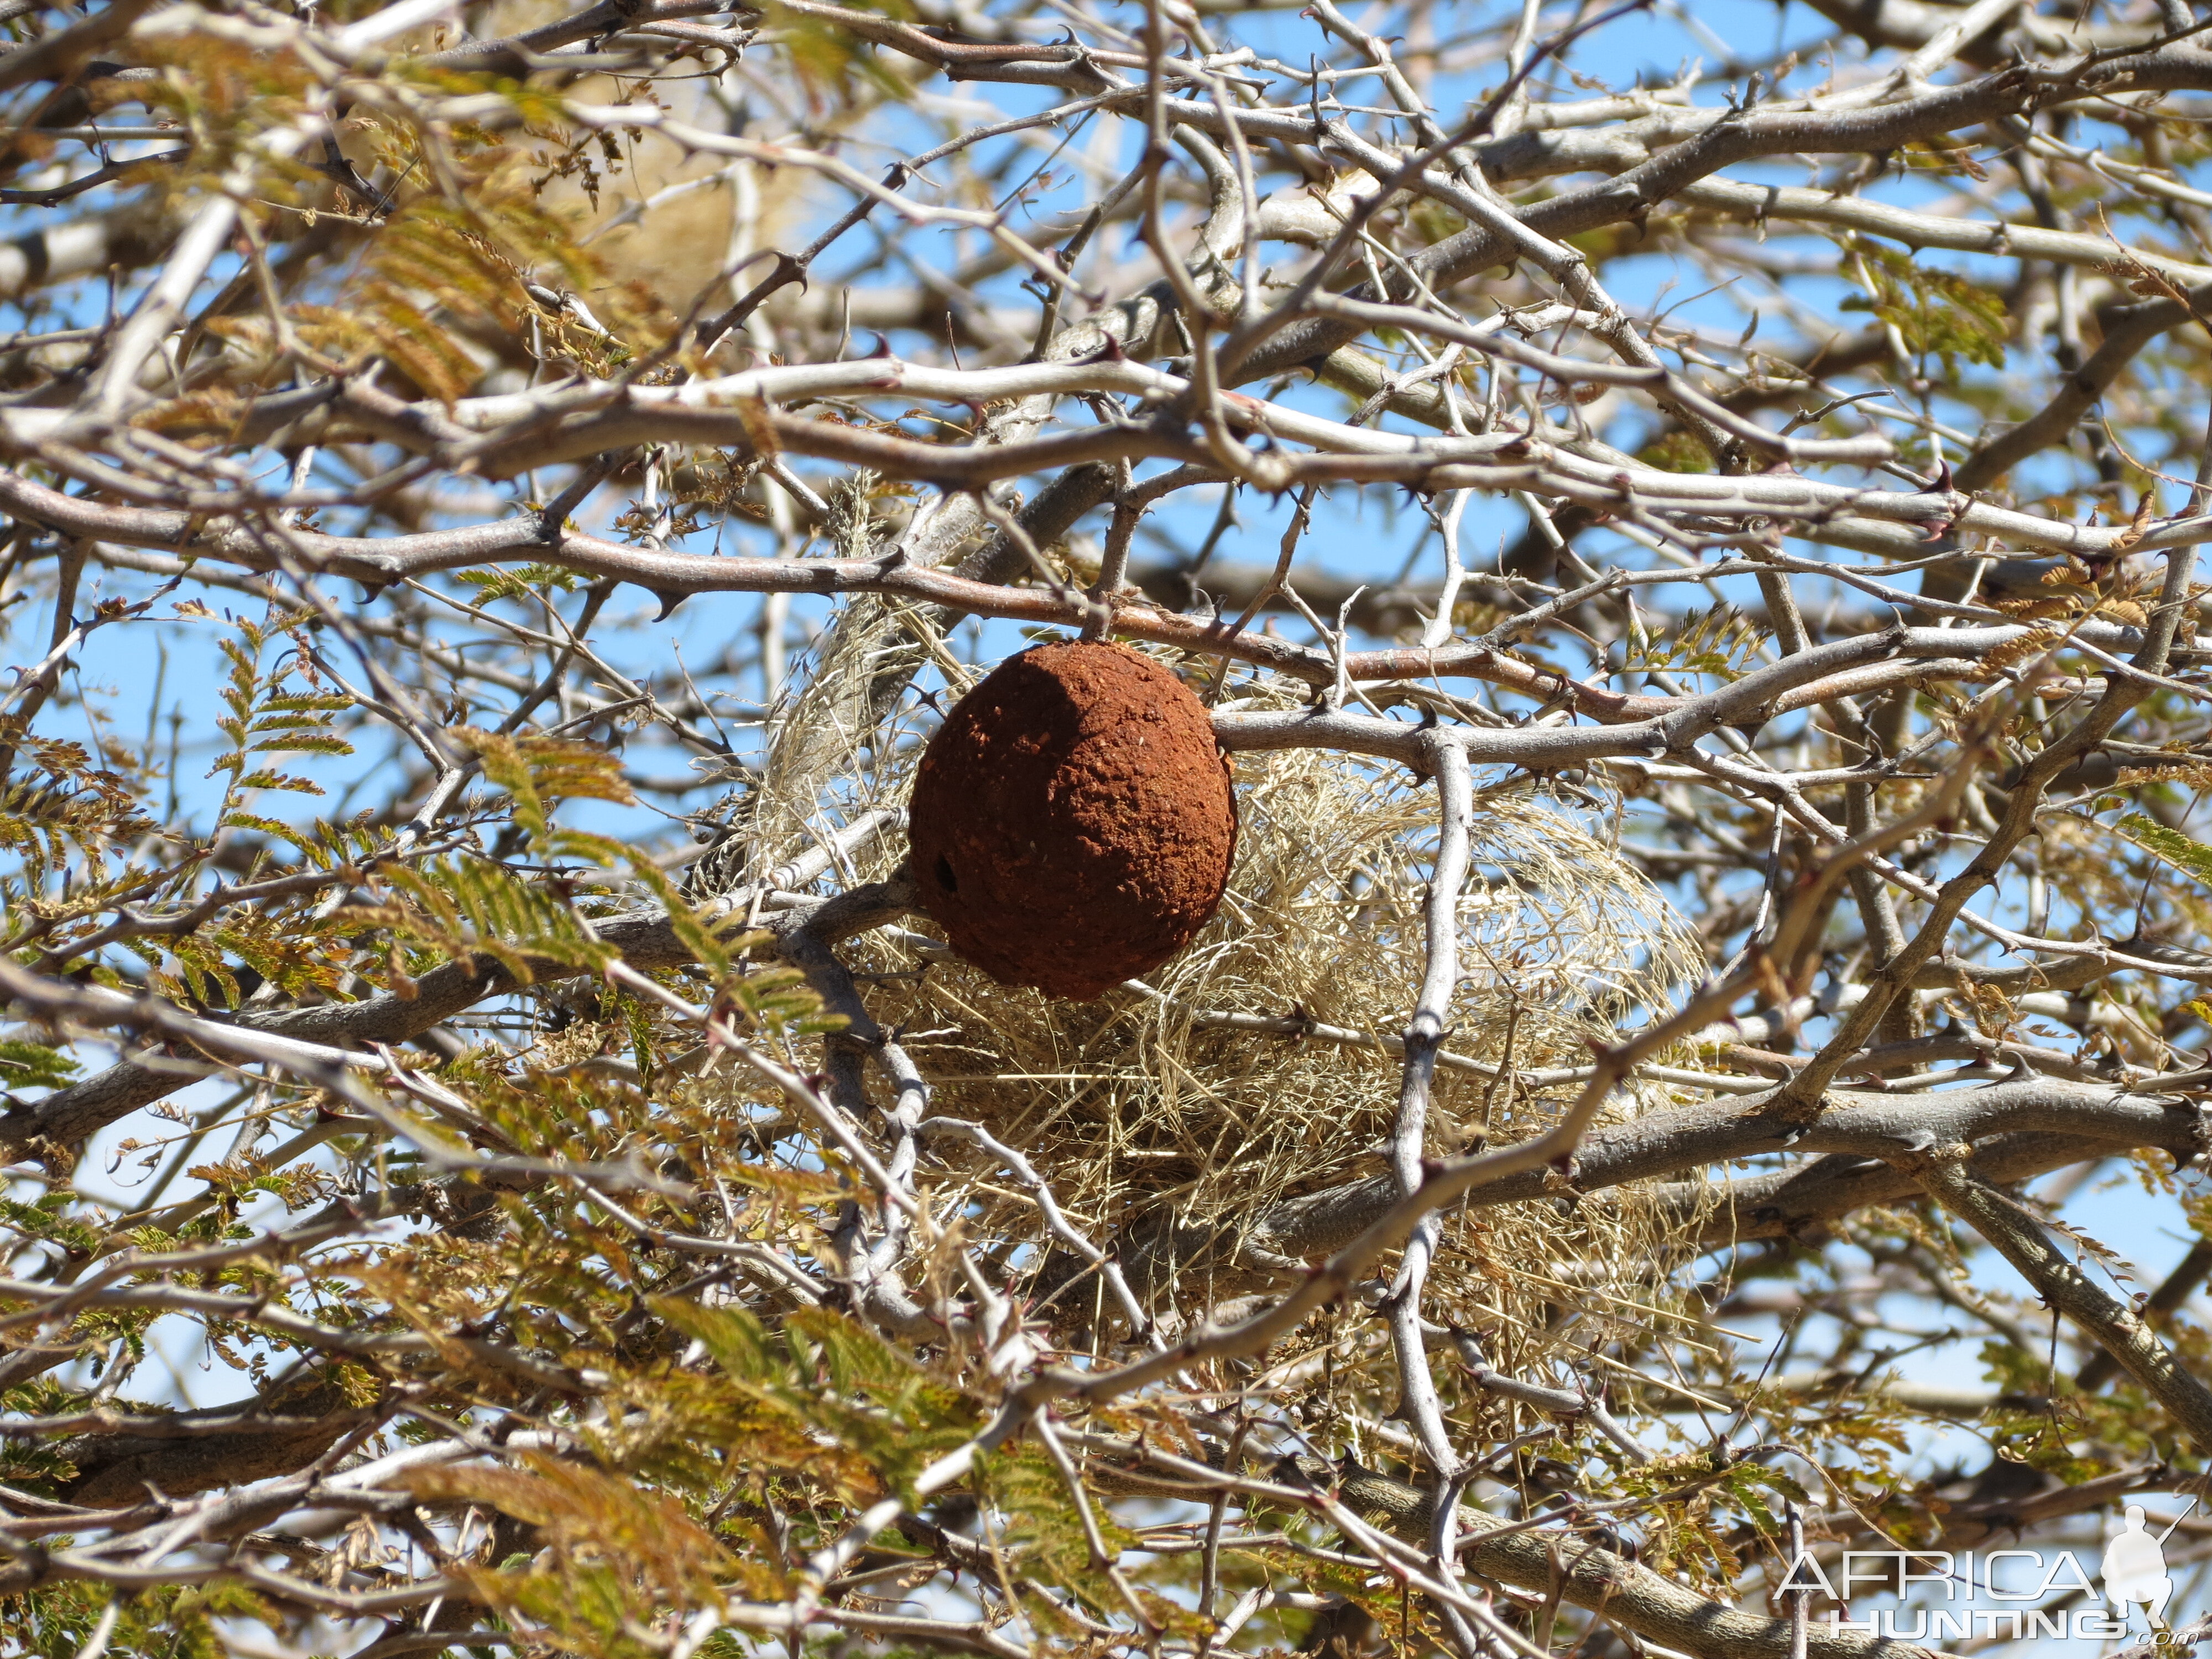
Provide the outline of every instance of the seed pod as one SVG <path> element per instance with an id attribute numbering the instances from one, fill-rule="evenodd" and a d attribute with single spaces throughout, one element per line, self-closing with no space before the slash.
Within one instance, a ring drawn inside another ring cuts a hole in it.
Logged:
<path id="1" fill-rule="evenodd" d="M 1170 671 L 1138 653 L 1109 642 L 1062 641 L 1031 648 L 1005 661 L 962 700 L 927 748 L 910 804 L 911 868 L 923 905 L 958 953 L 1000 980 L 1087 1001 L 1121 981 L 1149 972 L 1187 945 L 1216 911 L 1233 861 L 1238 818 L 1227 765 L 1203 706 Z"/>

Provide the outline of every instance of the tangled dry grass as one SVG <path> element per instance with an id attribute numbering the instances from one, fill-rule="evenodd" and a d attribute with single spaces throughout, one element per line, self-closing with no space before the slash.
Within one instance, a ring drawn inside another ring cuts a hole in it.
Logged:
<path id="1" fill-rule="evenodd" d="M 1436 833 L 1434 791 L 1400 767 L 1320 750 L 1237 757 L 1242 836 L 1230 890 L 1214 921 L 1152 980 L 1082 1005 L 997 983 L 921 933 L 878 932 L 848 953 L 872 1013 L 902 1039 L 933 1085 L 932 1113 L 975 1121 L 1030 1158 L 1070 1214 L 1097 1237 L 1166 1229 L 1252 1279 L 1249 1231 L 1273 1202 L 1382 1170 L 1400 1081 L 1394 1043 L 1420 978 L 1425 885 Z M 1552 1120 L 1573 1085 L 1562 1077 L 1698 970 L 1698 948 L 1671 908 L 1572 805 L 1514 780 L 1479 793 L 1453 1034 L 1432 1108 L 1432 1151 L 1527 1138 Z M 911 676 L 946 708 L 981 672 L 955 661 L 925 617 L 861 600 L 817 644 L 824 663 L 782 715 L 763 781 L 748 809 L 754 871 L 770 869 L 856 811 L 902 805 L 921 744 L 937 718 L 928 702 L 896 697 Z M 1501 1353 L 1532 1360 L 1565 1344 L 1586 1352 L 1611 1297 L 1641 1326 L 1690 1236 L 1679 1205 L 1663 1215 L 1628 1190 L 1572 1207 L 1524 1203 L 1462 1214 L 1431 1284 L 1439 1315 L 1485 1333 Z M 968 1236 L 1016 1240 L 1035 1235 L 1033 1200 L 946 1144 L 936 1182 L 969 1200 Z M 839 880 L 892 876 L 906 853 L 902 835 L 878 836 Z M 1240 676 L 1226 690 L 1243 707 L 1294 707 L 1307 689 Z M 1576 1260 L 1620 1264 L 1622 1277 L 1595 1288 Z M 1614 1111 L 1636 1111 L 1663 1097 L 1651 1085 L 1623 1093 Z M 1562 1299 L 1584 1309 L 1571 1337 L 1553 1316 Z M 1213 663 L 1172 663 L 1203 690 Z"/>

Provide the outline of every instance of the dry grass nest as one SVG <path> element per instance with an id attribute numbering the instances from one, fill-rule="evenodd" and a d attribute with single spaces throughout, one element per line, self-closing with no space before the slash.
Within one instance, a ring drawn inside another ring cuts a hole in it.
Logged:
<path id="1" fill-rule="evenodd" d="M 1068 1212 L 1097 1239 L 1161 1224 L 1212 1230 L 1232 1247 L 1278 1201 L 1382 1172 L 1401 1064 L 1382 1041 L 1358 1046 L 1296 1032 L 1326 1026 L 1388 1039 L 1407 1024 L 1423 966 L 1423 902 L 1436 837 L 1436 791 L 1401 767 L 1316 750 L 1236 757 L 1242 836 L 1228 892 L 1215 919 L 1147 984 L 1082 1005 L 997 983 L 918 932 L 878 932 L 842 947 L 871 1010 L 902 1039 L 933 1086 L 932 1114 L 971 1119 L 1029 1157 Z M 1478 789 L 1472 878 L 1462 902 L 1462 967 L 1431 1116 L 1431 1152 L 1522 1139 L 1553 1121 L 1577 1085 L 1528 1076 L 1587 1064 L 1590 1047 L 1658 1008 L 1704 964 L 1698 944 L 1664 897 L 1594 830 L 1591 812 L 1546 796 L 1517 776 Z M 908 673 L 957 696 L 983 672 L 957 665 L 916 614 L 878 605 L 868 628 L 848 611 L 826 638 L 812 685 L 783 713 L 750 819 L 763 831 L 750 861 L 768 868 L 851 812 L 902 801 L 934 712 L 907 697 L 896 718 L 873 719 L 869 705 Z M 1642 1327 L 1641 1291 L 1685 1259 L 1685 1218 L 1620 1192 L 1571 1206 L 1539 1201 L 1460 1214 L 1431 1280 L 1437 1312 L 1502 1337 L 1553 1323 L 1562 1297 L 1602 1322 L 1608 1298 Z M 1016 1184 L 962 1143 L 934 1142 L 935 1182 L 970 1197 L 969 1236 L 1036 1237 L 1036 1210 Z M 1238 674 L 1227 695 L 1243 707 L 1297 707 L 1308 688 Z M 902 833 L 878 837 L 842 879 L 890 877 L 907 850 Z M 1664 1100 L 1662 1090 L 1623 1091 L 1607 1109 L 1620 1117 Z M 1158 653 L 1202 690 L 1214 665 Z M 1594 1287 L 1575 1261 L 1602 1262 L 1608 1283 Z"/>

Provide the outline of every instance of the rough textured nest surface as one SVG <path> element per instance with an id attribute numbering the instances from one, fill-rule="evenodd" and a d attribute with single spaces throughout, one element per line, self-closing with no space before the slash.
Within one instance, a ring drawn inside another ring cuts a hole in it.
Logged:
<path id="1" fill-rule="evenodd" d="M 910 873 L 925 907 L 960 955 L 999 981 L 1083 1001 L 1157 968 L 1187 945 L 1214 915 L 1228 879 L 1237 835 L 1235 796 L 1205 708 L 1170 670 L 1135 651 L 1111 643 L 1069 641 L 1038 646 L 1006 659 L 960 701 L 927 745 L 915 781 L 909 811 Z"/>
<path id="2" fill-rule="evenodd" d="M 1218 912 L 1185 949 L 1132 990 L 1078 1005 L 997 981 L 915 927 L 869 934 L 842 948 L 876 1018 L 896 1030 L 933 1085 L 932 1113 L 975 1120 L 1025 1153 L 1093 1239 L 1170 1239 L 1170 1258 L 1133 1275 L 1142 1296 L 1189 1307 L 1269 1282 L 1250 1263 L 1276 1247 L 1267 1222 L 1288 1200 L 1382 1173 L 1401 1066 L 1386 1045 L 1407 1023 L 1423 964 L 1422 905 L 1436 839 L 1436 791 L 1398 766 L 1308 750 L 1234 757 L 1241 822 L 1238 856 Z M 1638 1024 L 1703 968 L 1698 945 L 1664 898 L 1606 843 L 1603 811 L 1537 794 L 1522 780 L 1478 790 L 1471 879 L 1462 906 L 1462 968 L 1431 1122 L 1432 1153 L 1522 1139 L 1549 1125 L 1577 1091 L 1590 1042 Z M 1455 1216 L 1431 1278 L 1437 1315 L 1480 1330 L 1500 1364 L 1534 1364 L 1603 1340 L 1609 1319 L 1641 1329 L 1676 1296 L 1662 1281 L 1691 1255 L 1694 1214 L 1648 1202 L 1632 1187 L 1586 1198 L 1474 1209 Z M 753 863 L 769 867 L 854 811 L 905 803 L 934 714 L 911 697 L 872 725 L 867 703 L 892 664 L 958 697 L 981 676 L 955 661 L 923 615 L 880 609 L 822 641 L 851 678 L 824 677 L 783 716 L 754 823 L 784 827 L 754 848 Z M 924 1176 L 941 1202 L 960 1197 L 967 1237 L 1035 1239 L 1037 1212 L 988 1159 L 940 1138 Z M 904 836 L 879 836 L 830 882 L 887 877 L 907 854 Z M 1238 678 L 1228 690 L 1242 708 L 1295 707 L 1307 688 Z M 1666 1099 L 1660 1085 L 1638 1085 L 1615 1097 L 1616 1115 Z M 1365 1046 L 1326 1040 L 1316 1027 L 1366 1035 Z M 1096 1277 L 1067 1294 L 1091 1302 Z M 1595 1283 L 1577 1261 L 1607 1264 Z M 811 794 L 817 778 L 846 793 Z"/>

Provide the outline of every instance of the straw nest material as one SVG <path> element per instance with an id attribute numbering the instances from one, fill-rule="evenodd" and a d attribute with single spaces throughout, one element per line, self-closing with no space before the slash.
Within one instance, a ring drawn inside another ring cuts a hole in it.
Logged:
<path id="1" fill-rule="evenodd" d="M 1437 831 L 1435 789 L 1393 765 L 1322 750 L 1236 756 L 1242 839 L 1219 914 L 1147 984 L 1079 1006 L 1000 983 L 916 930 L 872 933 L 842 948 L 877 1019 L 896 1031 L 933 1086 L 931 1114 L 972 1120 L 1027 1156 L 1075 1222 L 1099 1241 L 1178 1240 L 1164 1272 L 1140 1275 L 1139 1294 L 1186 1307 L 1266 1281 L 1269 1212 L 1287 1200 L 1382 1174 L 1401 1068 L 1389 1043 L 1407 1023 L 1423 962 L 1422 902 Z M 1573 1096 L 1591 1043 L 1640 1022 L 1703 967 L 1698 945 L 1661 895 L 1571 811 L 1512 776 L 1479 789 L 1462 923 L 1462 967 L 1430 1122 L 1432 1154 L 1522 1139 L 1548 1126 Z M 1500 1363 L 1561 1352 L 1559 1306 L 1574 1305 L 1572 1346 L 1583 1351 L 1611 1317 L 1643 1328 L 1659 1280 L 1688 1257 L 1695 1220 L 1621 1190 L 1569 1205 L 1547 1200 L 1475 1209 L 1453 1218 L 1431 1282 L 1435 1315 L 1482 1330 Z M 870 806 L 903 804 L 933 712 L 910 696 L 893 708 L 884 687 L 942 679 L 956 696 L 981 676 L 954 660 L 922 614 L 871 601 L 842 612 L 809 688 L 783 714 L 755 805 L 753 866 L 771 868 L 830 823 Z M 994 1163 L 941 1138 L 924 1173 L 940 1197 L 966 1196 L 968 1237 L 1036 1237 L 1036 1211 Z M 1227 691 L 1243 707 L 1296 707 L 1309 689 L 1238 675 Z M 878 836 L 840 879 L 881 878 L 896 872 L 904 837 Z M 1664 1101 L 1663 1092 L 1639 1085 L 1607 1107 L 1617 1116 Z M 1575 1264 L 1605 1263 L 1601 1284 Z"/>
<path id="2" fill-rule="evenodd" d="M 910 873 L 926 908 L 960 955 L 1006 984 L 1031 986 L 1058 997 L 1090 1001 L 1115 984 L 1151 971 L 1183 948 L 1217 911 L 1236 843 L 1236 802 L 1206 709 L 1170 670 L 1138 652 L 1112 643 L 1074 641 L 1038 646 L 1007 659 L 959 702 L 925 750 L 909 803 Z"/>

